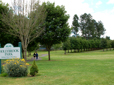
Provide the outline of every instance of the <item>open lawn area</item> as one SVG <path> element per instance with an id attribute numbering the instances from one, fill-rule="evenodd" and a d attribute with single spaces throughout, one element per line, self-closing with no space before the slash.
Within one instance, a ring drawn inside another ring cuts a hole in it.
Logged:
<path id="1" fill-rule="evenodd" d="M 0 85 L 114 85 L 114 50 L 112 51 L 106 51 L 104 52 L 101 50 L 97 51 L 94 51 L 78 53 L 68 53 L 65 55 L 64 56 L 64 51 L 51 51 L 51 61 L 48 61 L 48 56 L 42 57 L 41 56 L 42 60 L 40 60 L 36 61 L 37 67 L 38 65 L 39 73 L 34 77 L 29 77 L 31 76 L 23 77 L 14 78 L 10 77 L 0 77 Z M 47 54 L 47 51 L 38 51 L 39 55 L 43 54 Z M 31 65 L 32 63 L 32 61 L 29 61 L 31 62 L 27 62 Z M 30 68 L 31 66 L 29 66 L 29 70 Z"/>

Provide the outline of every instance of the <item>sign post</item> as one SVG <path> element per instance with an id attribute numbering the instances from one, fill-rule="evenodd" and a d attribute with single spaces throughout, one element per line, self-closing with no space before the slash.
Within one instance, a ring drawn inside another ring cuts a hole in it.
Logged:
<path id="1" fill-rule="evenodd" d="M 22 46 L 20 41 L 18 44 L 18 47 L 20 47 L 20 57 L 22 60 Z"/>
<path id="2" fill-rule="evenodd" d="M 21 44 L 21 42 L 19 42 L 18 45 L 20 47 L 14 47 L 12 44 L 8 43 L 3 47 L 5 48 L 1 48 L 1 43 L 0 46 L 0 75 L 2 71 L 1 66 L 1 59 L 8 59 L 17 58 L 21 58 L 22 60 L 22 52 L 21 47 L 22 49 Z"/>

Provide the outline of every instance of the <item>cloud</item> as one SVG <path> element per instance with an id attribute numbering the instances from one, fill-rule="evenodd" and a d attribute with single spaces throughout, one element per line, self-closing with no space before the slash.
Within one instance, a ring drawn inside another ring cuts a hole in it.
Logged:
<path id="1" fill-rule="evenodd" d="M 110 0 L 106 3 L 109 4 L 114 4 L 114 0 Z"/>
<path id="2" fill-rule="evenodd" d="M 102 4 L 101 0 L 100 2 L 99 0 L 96 4 L 97 6 Z"/>
<path id="3" fill-rule="evenodd" d="M 100 4 L 101 6 L 102 2 L 100 1 L 99 1 L 97 2 L 95 7 L 98 8 Z"/>

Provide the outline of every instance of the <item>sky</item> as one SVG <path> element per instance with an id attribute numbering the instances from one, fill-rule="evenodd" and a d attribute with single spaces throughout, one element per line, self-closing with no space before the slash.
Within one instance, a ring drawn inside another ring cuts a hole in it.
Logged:
<path id="1" fill-rule="evenodd" d="M 53 3 L 54 1 L 55 5 L 57 5 L 61 6 L 61 5 L 65 6 L 65 9 L 70 16 L 69 20 L 68 21 L 70 28 L 72 25 L 73 17 L 76 13 L 78 16 L 79 17 L 81 17 L 79 16 L 85 13 L 90 13 L 92 15 L 93 19 L 95 19 L 97 21 L 102 21 L 105 29 L 106 29 L 105 34 L 103 37 L 109 36 L 110 38 L 110 39 L 114 40 L 114 21 L 113 23 L 114 17 L 114 0 L 39 0 L 42 2 L 40 3 L 49 1 Z M 3 0 L 1 1 L 7 3 L 11 4 L 12 0 Z"/>

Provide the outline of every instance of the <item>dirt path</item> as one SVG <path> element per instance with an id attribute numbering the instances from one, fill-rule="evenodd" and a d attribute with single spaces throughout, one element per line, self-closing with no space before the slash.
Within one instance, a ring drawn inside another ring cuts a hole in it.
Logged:
<path id="1" fill-rule="evenodd" d="M 41 58 L 39 57 L 44 57 L 48 55 L 49 54 L 42 54 L 41 56 L 37 57 L 39 58 L 34 60 L 41 60 Z M 34 59 L 34 57 L 33 57 L 29 60 L 26 61 L 28 62 L 29 61 L 33 61 Z"/>

